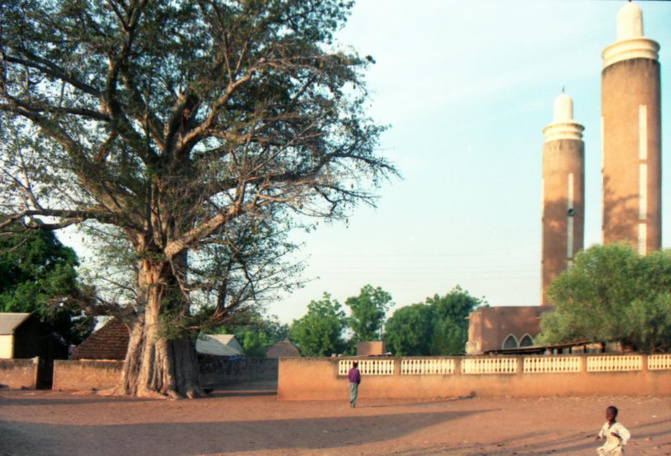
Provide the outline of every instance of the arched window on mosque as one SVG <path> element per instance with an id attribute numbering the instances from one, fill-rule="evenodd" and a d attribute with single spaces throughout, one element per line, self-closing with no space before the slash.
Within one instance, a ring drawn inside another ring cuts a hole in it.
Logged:
<path id="1" fill-rule="evenodd" d="M 514 335 L 511 334 L 504 340 L 502 348 L 505 349 L 510 349 L 519 347 L 517 339 Z"/>
<path id="2" fill-rule="evenodd" d="M 528 334 L 527 334 L 520 340 L 519 345 L 520 347 L 524 347 L 533 346 L 534 344 L 533 338 Z"/>

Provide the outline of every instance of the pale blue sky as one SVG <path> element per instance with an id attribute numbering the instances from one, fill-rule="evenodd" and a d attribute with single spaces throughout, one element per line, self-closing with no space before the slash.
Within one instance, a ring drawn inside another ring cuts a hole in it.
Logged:
<path id="1" fill-rule="evenodd" d="M 382 287 L 394 297 L 395 308 L 419 302 L 434 294 L 445 294 L 458 285 L 495 306 L 538 305 L 540 298 L 542 129 L 552 121 L 553 103 L 564 85 L 574 101 L 574 118 L 585 126 L 586 170 L 586 246 L 601 242 L 600 72 L 602 67 L 601 50 L 616 40 L 616 16 L 624 1 L 547 1 L 359 0 L 345 29 L 337 36 L 340 42 L 376 59 L 367 76 L 372 102 L 369 112 L 378 122 L 392 126 L 382 137 L 381 150 L 398 165 L 404 179 L 382 186 L 377 210 L 363 207 L 355 211 L 348 225 L 321 226 L 317 231 L 297 238 L 307 243 L 303 253 L 308 258 L 306 278 L 316 278 L 304 288 L 269 306 L 268 311 L 287 323 L 303 315 L 310 300 L 319 300 L 325 290 L 342 302 L 366 284 Z M 663 246 L 671 246 L 671 183 L 667 177 L 671 164 L 671 2 L 637 2 L 643 11 L 645 36 L 660 42 L 663 86 Z"/>

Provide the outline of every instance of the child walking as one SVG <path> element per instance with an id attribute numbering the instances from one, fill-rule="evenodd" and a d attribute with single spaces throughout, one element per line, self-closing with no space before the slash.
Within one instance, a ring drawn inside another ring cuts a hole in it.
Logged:
<path id="1" fill-rule="evenodd" d="M 624 446 L 631 437 L 630 433 L 621 423 L 617 422 L 618 409 L 614 406 L 609 406 L 606 410 L 606 422 L 602 427 L 596 439 L 599 440 L 605 438 L 605 443 L 597 449 L 598 456 L 624 456 Z"/>

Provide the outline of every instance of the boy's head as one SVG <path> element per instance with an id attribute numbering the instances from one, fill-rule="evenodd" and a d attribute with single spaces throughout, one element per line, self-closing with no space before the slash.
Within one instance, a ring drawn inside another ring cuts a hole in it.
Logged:
<path id="1" fill-rule="evenodd" d="M 606 418 L 609 422 L 613 422 L 616 420 L 618 413 L 618 409 L 614 406 L 608 406 L 606 410 Z"/>
<path id="2" fill-rule="evenodd" d="M 352 365 L 353 368 L 357 368 L 358 366 L 358 362 L 353 362 Z"/>

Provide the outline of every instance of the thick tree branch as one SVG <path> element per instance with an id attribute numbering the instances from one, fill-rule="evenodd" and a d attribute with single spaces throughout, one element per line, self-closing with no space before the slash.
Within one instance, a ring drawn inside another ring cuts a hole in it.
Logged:
<path id="1" fill-rule="evenodd" d="M 54 79 L 60 80 L 96 98 L 100 97 L 100 91 L 94 87 L 81 81 L 70 75 L 64 70 L 52 62 L 24 50 L 32 60 L 29 60 L 14 56 L 3 54 L 3 60 L 10 63 L 14 63 L 37 70 L 42 73 L 49 76 Z"/>

